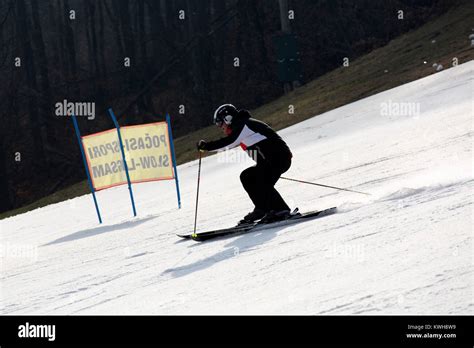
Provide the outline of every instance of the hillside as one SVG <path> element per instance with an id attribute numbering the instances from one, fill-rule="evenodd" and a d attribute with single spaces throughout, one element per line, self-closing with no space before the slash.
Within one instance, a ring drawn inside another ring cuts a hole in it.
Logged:
<path id="1" fill-rule="evenodd" d="M 269 122 L 275 129 L 280 129 L 346 104 L 437 72 L 431 65 L 439 62 L 446 68 L 451 67 L 453 57 L 457 57 L 460 64 L 474 58 L 474 52 L 467 37 L 472 33 L 470 18 L 474 18 L 474 4 L 467 0 L 456 8 L 418 29 L 403 35 L 392 41 L 387 45 L 350 63 L 349 67 L 339 68 L 303 86 L 290 94 L 252 111 L 256 118 Z M 215 127 L 211 126 L 175 139 L 178 163 L 184 163 L 196 158 L 195 144 L 198 140 L 220 136 Z M 34 203 L 21 208 L 0 214 L 0 219 L 53 203 L 85 194 L 89 189 L 85 180 L 64 190 L 59 191 Z M 294 114 L 288 114 L 289 104 L 294 106 Z"/>

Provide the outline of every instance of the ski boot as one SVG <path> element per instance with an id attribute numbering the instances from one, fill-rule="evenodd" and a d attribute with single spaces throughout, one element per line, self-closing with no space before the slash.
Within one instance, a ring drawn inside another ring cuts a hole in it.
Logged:
<path id="1" fill-rule="evenodd" d="M 285 210 L 277 211 L 271 210 L 258 222 L 261 223 L 270 223 L 284 220 L 288 219 L 293 216 L 290 210 Z"/>
<path id="2" fill-rule="evenodd" d="M 260 209 L 256 208 L 252 211 L 253 212 L 248 213 L 243 219 L 239 221 L 238 226 L 242 225 L 249 224 L 253 223 L 261 219 L 266 215 L 264 211 Z"/>

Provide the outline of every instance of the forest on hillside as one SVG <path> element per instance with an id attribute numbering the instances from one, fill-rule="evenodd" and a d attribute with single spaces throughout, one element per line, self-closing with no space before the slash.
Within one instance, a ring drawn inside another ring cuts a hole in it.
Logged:
<path id="1" fill-rule="evenodd" d="M 112 124 L 106 113 L 107 108 L 113 107 L 121 125 L 137 124 L 163 120 L 166 113 L 171 115 L 174 135 L 179 136 L 209 124 L 214 108 L 227 101 L 241 108 L 254 109 L 284 94 L 284 85 L 277 73 L 277 55 L 275 41 L 284 32 L 294 34 L 297 40 L 302 73 L 294 87 L 306 83 L 341 65 L 344 57 L 353 59 L 384 45 L 394 38 L 447 11 L 457 1 L 441 0 L 351 0 L 96 0 L 1 0 L 0 5 L 0 111 L 0 212 L 25 205 L 85 178 L 81 157 L 70 117 L 58 116 L 55 112 L 55 104 L 62 101 L 95 103 L 94 119 L 80 118 L 80 126 L 84 135 L 112 128 Z M 289 26 L 282 31 L 281 8 L 283 4 L 292 14 Z"/>

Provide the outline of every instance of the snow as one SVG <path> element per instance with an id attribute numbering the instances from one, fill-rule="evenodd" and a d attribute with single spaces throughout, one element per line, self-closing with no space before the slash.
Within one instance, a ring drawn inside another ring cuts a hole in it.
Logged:
<path id="1" fill-rule="evenodd" d="M 137 184 L 134 188 L 138 217 L 133 218 L 127 187 L 121 186 L 97 193 L 105 224 L 98 224 L 91 196 L 87 195 L 0 221 L 0 314 L 465 314 L 473 314 L 473 188 L 473 77 L 474 61 L 466 63 L 317 116 L 280 131 L 294 153 L 293 165 L 285 176 L 368 192 L 368 196 L 281 180 L 276 185 L 290 205 L 304 211 L 339 206 L 339 213 L 309 222 L 201 243 L 181 240 L 174 234 L 193 231 L 198 161 L 178 166 L 184 207 L 177 209 L 175 185 L 172 181 Z M 253 208 L 239 182 L 239 173 L 253 163 L 235 151 L 225 162 L 217 154 L 203 159 L 198 218 L 199 230 L 228 227 Z M 404 104 L 411 106 L 411 115 L 400 113 Z"/>

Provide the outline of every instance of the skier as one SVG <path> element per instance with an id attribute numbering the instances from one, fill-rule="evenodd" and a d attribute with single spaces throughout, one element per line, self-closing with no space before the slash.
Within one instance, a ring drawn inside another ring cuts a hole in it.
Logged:
<path id="1" fill-rule="evenodd" d="M 255 206 L 254 210 L 246 215 L 238 224 L 250 223 L 261 219 L 262 223 L 283 220 L 291 216 L 290 209 L 274 186 L 282 174 L 290 168 L 291 164 L 292 154 L 288 146 L 278 134 L 264 122 L 252 118 L 247 110 L 238 110 L 231 104 L 225 104 L 218 107 L 214 114 L 214 124 L 222 129 L 226 136 L 218 140 L 210 141 L 200 140 L 197 145 L 199 151 L 220 151 L 230 149 L 239 145 L 256 161 L 256 165 L 246 169 L 240 174 L 240 179 L 244 188 Z"/>

